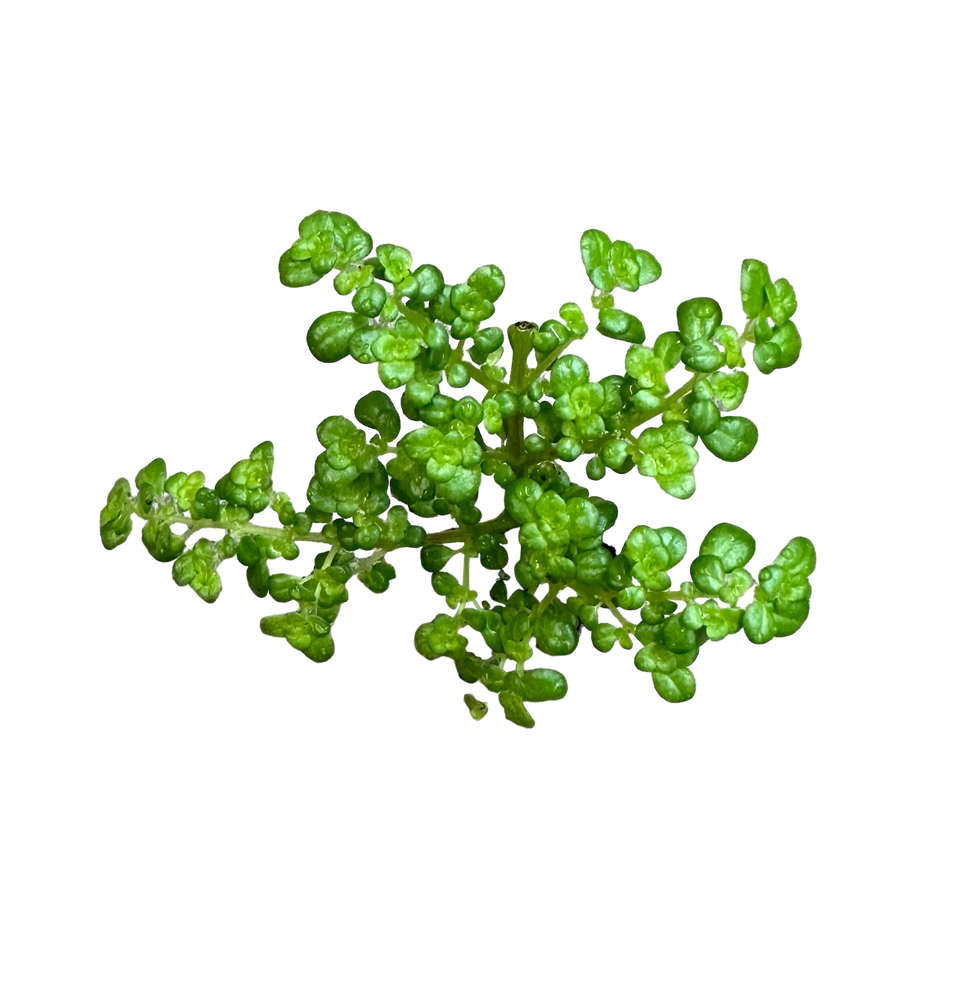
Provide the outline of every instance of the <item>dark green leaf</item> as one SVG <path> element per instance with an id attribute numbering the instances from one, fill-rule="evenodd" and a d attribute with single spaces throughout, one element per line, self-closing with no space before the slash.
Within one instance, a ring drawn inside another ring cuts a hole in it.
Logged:
<path id="1" fill-rule="evenodd" d="M 721 459 L 730 462 L 736 462 L 748 456 L 754 448 L 758 439 L 758 430 L 754 423 L 748 419 L 740 416 L 724 416 L 720 421 L 717 430 L 701 439 L 708 450 Z"/>

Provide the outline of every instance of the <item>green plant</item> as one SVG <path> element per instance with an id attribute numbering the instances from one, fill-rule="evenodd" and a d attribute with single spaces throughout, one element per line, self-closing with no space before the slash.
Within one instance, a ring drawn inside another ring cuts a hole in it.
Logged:
<path id="1" fill-rule="evenodd" d="M 260 628 L 320 662 L 334 655 L 332 629 L 352 578 L 379 594 L 395 579 L 392 552 L 413 548 L 449 610 L 418 627 L 414 645 L 425 659 L 450 658 L 462 680 L 496 693 L 507 720 L 531 728 L 527 704 L 564 697 L 566 677 L 552 668 L 526 668 L 535 647 L 549 658 L 570 654 L 586 629 L 598 651 L 638 646 L 633 661 L 667 702 L 686 701 L 696 692 L 691 667 L 702 645 L 743 630 L 754 644 L 793 634 L 808 616 L 815 548 L 804 536 L 793 539 L 755 579 L 746 568 L 756 549 L 749 532 L 725 522 L 710 529 L 690 567 L 690 578 L 673 588 L 668 573 L 686 556 L 686 537 L 674 527 L 634 526 L 618 548 L 604 538 L 617 520 L 617 506 L 571 480 L 563 465 L 587 456 L 587 479 L 637 470 L 677 499 L 693 495 L 698 442 L 723 461 L 740 461 L 755 448 L 756 424 L 737 414 L 749 382 L 743 351 L 749 343 L 757 369 L 767 374 L 795 363 L 800 353 L 794 289 L 786 279 L 771 280 L 766 264 L 749 258 L 741 266 L 741 302 L 748 321 L 741 332 L 724 323 L 718 302 L 700 297 L 679 304 L 676 329 L 660 334 L 649 346 L 641 319 L 615 305 L 614 290 L 632 291 L 659 278 L 662 269 L 652 254 L 593 229 L 581 235 L 581 256 L 592 285 L 599 334 L 626 343 L 623 371 L 594 379 L 586 361 L 568 350 L 589 331 L 584 312 L 570 301 L 545 323 L 516 322 L 507 329 L 488 325 L 505 280 L 496 265 L 479 266 L 463 283 L 447 284 L 437 266 L 414 263 L 405 247 L 374 243 L 346 214 L 319 211 L 305 218 L 278 266 L 283 285 L 312 285 L 333 271 L 336 292 L 352 296 L 352 311 L 331 311 L 314 320 L 306 338 L 314 358 L 332 364 L 348 357 L 375 366 L 386 391 L 400 390 L 401 414 L 387 393 L 375 389 L 357 401 L 353 418 L 329 416 L 316 428 L 322 450 L 302 510 L 272 484 L 273 446 L 262 442 L 209 488 L 201 471 L 170 473 L 158 457 L 137 473 L 134 491 L 126 479 L 117 480 L 99 517 L 103 545 L 110 550 L 128 539 L 134 514 L 144 520 L 141 538 L 154 559 L 172 564 L 173 579 L 210 603 L 221 593 L 220 564 L 236 557 L 254 594 L 297 607 L 262 619 Z M 304 541 L 323 545 L 307 574 L 270 573 L 270 559 L 296 560 Z M 476 504 L 484 477 L 503 488 L 503 509 L 487 520 Z M 472 560 L 498 574 L 485 600 L 470 586 Z M 467 693 L 465 703 L 475 720 L 485 716 L 488 704 Z M 421 522 L 448 515 L 456 525 L 427 531 Z M 687 378 L 672 391 L 666 375 L 682 364 Z M 488 654 L 470 652 L 468 631 L 483 638 Z M 258 525 L 252 520 L 268 507 L 280 525 Z M 519 549 L 512 576 L 506 571 L 516 529 Z M 204 529 L 221 531 L 221 539 L 189 538 Z M 508 342 L 512 353 L 509 369 L 500 364 Z M 402 413 L 415 427 L 402 433 Z M 478 393 L 453 396 L 474 384 Z"/>

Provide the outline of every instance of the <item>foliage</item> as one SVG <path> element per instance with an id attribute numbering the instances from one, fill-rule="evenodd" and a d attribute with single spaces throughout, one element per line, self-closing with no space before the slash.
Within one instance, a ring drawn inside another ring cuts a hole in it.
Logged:
<path id="1" fill-rule="evenodd" d="M 747 321 L 742 331 L 724 323 L 719 302 L 699 296 L 676 307 L 676 328 L 649 340 L 641 319 L 615 305 L 615 290 L 635 291 L 661 277 L 654 255 L 592 228 L 582 235 L 581 250 L 601 335 L 625 343 L 622 371 L 596 377 L 585 360 L 570 350 L 589 331 L 583 309 L 570 301 L 543 323 L 517 322 L 505 330 L 490 323 L 506 283 L 497 265 L 478 266 L 464 281 L 449 285 L 436 265 L 418 264 L 401 245 L 378 244 L 349 215 L 320 211 L 306 217 L 279 263 L 280 281 L 289 287 L 309 285 L 332 273 L 336 293 L 351 297 L 350 310 L 332 310 L 315 319 L 306 336 L 312 355 L 326 364 L 347 359 L 375 367 L 382 386 L 358 400 L 353 417 L 329 416 L 316 429 L 321 447 L 303 508 L 273 487 L 273 444 L 262 442 L 212 485 L 200 471 L 169 473 L 163 459 L 154 459 L 129 481 L 117 479 L 99 518 L 102 543 L 113 550 L 130 536 L 133 515 L 143 520 L 142 540 L 154 559 L 172 564 L 173 579 L 211 604 L 221 593 L 220 565 L 236 557 L 254 594 L 294 607 L 262 619 L 260 627 L 320 663 L 335 654 L 332 631 L 352 578 L 379 594 L 395 579 L 394 551 L 413 549 L 448 609 L 417 628 L 414 646 L 425 659 L 449 658 L 461 679 L 495 694 L 507 719 L 525 728 L 535 723 L 526 705 L 563 698 L 568 688 L 564 674 L 550 667 L 526 668 L 536 649 L 550 659 L 574 652 L 585 631 L 598 651 L 635 648 L 634 663 L 667 702 L 687 701 L 696 691 L 691 667 L 703 645 L 742 631 L 755 644 L 794 633 L 808 617 L 815 552 L 809 540 L 797 536 L 755 578 L 746 568 L 756 548 L 750 533 L 724 522 L 707 532 L 685 578 L 673 585 L 671 575 L 687 555 L 687 539 L 676 527 L 633 526 L 618 547 L 607 538 L 619 515 L 615 504 L 572 481 L 564 465 L 582 457 L 590 481 L 637 471 L 676 499 L 694 494 L 700 445 L 725 462 L 741 461 L 755 448 L 759 430 L 749 418 L 736 414 L 748 389 L 745 347 L 763 375 L 793 364 L 801 354 L 794 289 L 786 279 L 771 280 L 767 265 L 749 258 L 741 266 L 741 302 Z M 298 575 L 270 571 L 270 560 L 297 560 L 302 542 L 320 545 L 310 572 Z M 477 504 L 486 477 L 504 490 L 503 510 L 487 519 Z M 470 586 L 471 561 L 498 572 L 486 599 Z M 476 721 L 487 713 L 487 704 L 468 692 L 464 703 Z M 454 521 L 450 528 L 426 529 L 424 523 L 443 516 Z M 258 525 L 254 519 L 269 508 L 279 525 Z M 202 530 L 219 530 L 220 539 L 189 539 Z M 673 391 L 667 376 L 680 367 L 683 376 Z M 468 645 L 478 637 L 488 651 L 476 655 Z"/>

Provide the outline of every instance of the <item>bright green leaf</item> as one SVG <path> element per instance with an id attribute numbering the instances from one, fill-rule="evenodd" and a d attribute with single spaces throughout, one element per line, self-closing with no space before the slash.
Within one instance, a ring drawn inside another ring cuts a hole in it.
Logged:
<path id="1" fill-rule="evenodd" d="M 131 533 L 132 527 L 133 500 L 131 496 L 129 482 L 124 478 L 119 478 L 108 493 L 106 505 L 100 513 L 100 535 L 104 547 L 110 550 L 124 543 Z"/>
<path id="2" fill-rule="evenodd" d="M 797 306 L 797 301 L 795 291 L 790 283 L 784 278 L 780 278 L 774 283 L 766 285 L 765 291 L 772 318 L 776 325 L 785 324 L 795 313 Z"/>
<path id="3" fill-rule="evenodd" d="M 762 262 L 755 259 L 745 259 L 742 264 L 740 283 L 741 298 L 743 309 L 747 317 L 751 319 L 760 316 L 766 304 L 765 291 L 766 285 L 769 281 L 769 274 L 767 266 Z"/>
<path id="4" fill-rule="evenodd" d="M 695 482 L 693 472 L 699 458 L 693 446 L 698 439 L 682 422 L 664 422 L 662 425 L 644 430 L 638 438 L 638 444 L 641 454 L 637 460 L 637 467 L 642 475 L 655 477 L 658 483 L 668 494 L 681 499 L 689 497 L 695 492 Z"/>
<path id="5" fill-rule="evenodd" d="M 756 344 L 753 351 L 753 359 L 761 372 L 768 374 L 777 369 L 789 367 L 797 361 L 801 352 L 801 338 L 795 324 L 791 321 L 787 321 L 774 329 L 771 337 L 764 343 Z"/>
<path id="6" fill-rule="evenodd" d="M 755 552 L 756 545 L 753 537 L 746 531 L 732 524 L 722 522 L 716 525 L 707 533 L 700 547 L 700 556 L 709 555 L 718 559 L 724 572 L 730 572 L 736 568 L 743 567 L 750 561 Z"/>
<path id="7" fill-rule="evenodd" d="M 412 263 L 412 254 L 405 248 L 397 245 L 385 243 L 378 246 L 375 252 L 384 274 L 384 278 L 391 283 L 399 283 L 411 273 Z"/>
<path id="8" fill-rule="evenodd" d="M 527 710 L 521 697 L 509 690 L 504 690 L 498 693 L 498 699 L 504 711 L 506 719 L 524 728 L 532 728 L 536 722 Z"/>
<path id="9" fill-rule="evenodd" d="M 694 341 L 709 340 L 722 319 L 721 307 L 715 300 L 705 297 L 698 297 L 681 303 L 677 308 L 677 316 L 679 333 L 684 342 L 689 345 Z"/>

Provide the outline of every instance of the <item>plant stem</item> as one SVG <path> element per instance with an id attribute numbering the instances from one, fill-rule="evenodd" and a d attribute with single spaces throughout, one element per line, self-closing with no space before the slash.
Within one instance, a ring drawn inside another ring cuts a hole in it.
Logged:
<path id="1" fill-rule="evenodd" d="M 337 540 L 335 527 L 331 526 L 322 532 L 297 533 L 290 527 L 269 527 L 257 526 L 249 521 L 220 522 L 216 520 L 191 518 L 187 513 L 177 513 L 167 519 L 168 525 L 181 524 L 189 527 L 183 536 L 185 540 L 194 533 L 204 529 L 219 529 L 229 534 L 237 540 L 246 535 L 254 535 L 296 542 L 314 542 L 333 545 Z"/>
<path id="2" fill-rule="evenodd" d="M 512 351 L 512 364 L 509 384 L 514 393 L 521 393 L 520 389 L 527 374 L 527 360 L 532 347 L 531 330 L 520 324 L 513 324 L 508 329 L 508 335 Z"/>
<path id="3" fill-rule="evenodd" d="M 467 541 L 482 533 L 497 534 L 504 534 L 519 525 L 504 511 L 494 519 L 474 525 L 464 525 L 428 534 L 425 541 L 426 545 L 433 544 L 442 544 Z"/>
<path id="4" fill-rule="evenodd" d="M 572 338 L 567 342 L 557 347 L 540 363 L 529 373 L 524 386 L 514 388 L 515 393 L 522 393 L 542 375 L 547 371 L 566 349 L 570 347 L 579 338 Z"/>

